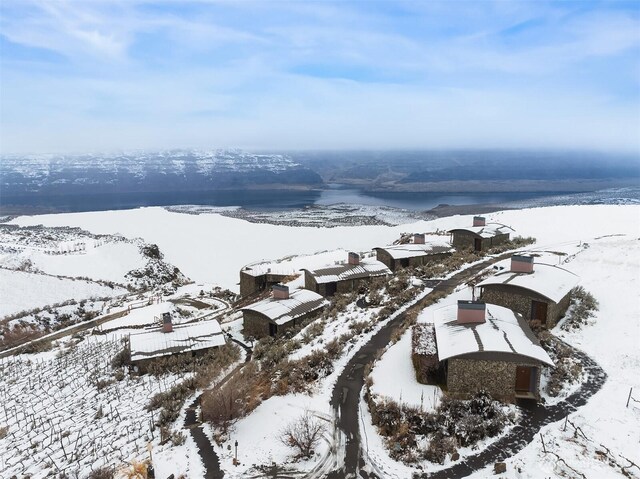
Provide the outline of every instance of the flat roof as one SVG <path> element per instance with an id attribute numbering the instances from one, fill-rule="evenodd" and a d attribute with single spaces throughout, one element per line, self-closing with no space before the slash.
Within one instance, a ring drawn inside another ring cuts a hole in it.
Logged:
<path id="1" fill-rule="evenodd" d="M 373 248 L 377 250 L 382 250 L 386 252 L 394 259 L 400 259 L 424 256 L 435 254 L 450 252 L 455 249 L 445 240 L 431 240 L 433 241 L 428 241 L 423 244 L 409 243 L 405 244 L 381 247 Z"/>
<path id="2" fill-rule="evenodd" d="M 178 325 L 173 325 L 173 331 L 169 333 L 164 333 L 161 328 L 130 335 L 131 360 L 136 361 L 154 358 L 191 351 L 195 351 L 224 345 L 226 341 L 218 320 L 208 320 Z"/>
<path id="3" fill-rule="evenodd" d="M 579 277 L 573 273 L 559 266 L 542 263 L 534 263 L 532 273 L 518 273 L 510 271 L 510 259 L 498 263 L 493 267 L 503 269 L 496 274 L 485 279 L 477 285 L 481 287 L 493 285 L 506 285 L 520 287 L 537 293 L 557 303 L 569 293 L 579 282 Z"/>
<path id="4" fill-rule="evenodd" d="M 488 223 L 484 226 L 474 226 L 469 227 L 455 228 L 448 231 L 451 233 L 458 231 L 462 231 L 469 232 L 481 238 L 490 238 L 495 236 L 512 232 L 516 232 L 514 229 L 506 225 L 498 223 Z"/>
<path id="5" fill-rule="evenodd" d="M 292 292 L 288 299 L 276 299 L 271 297 L 242 308 L 242 312 L 247 310 L 257 312 L 262 314 L 279 325 L 284 324 L 299 317 L 325 307 L 329 303 L 322 296 L 312 291 L 304 289 L 299 289 Z"/>
<path id="6" fill-rule="evenodd" d="M 542 348 L 524 319 L 511 310 L 507 308 L 492 304 L 486 304 L 486 321 L 482 323 L 474 323 L 460 324 L 456 323 L 457 313 L 457 305 L 452 305 L 437 309 L 433 312 L 438 357 L 440 361 L 451 358 L 470 356 L 475 359 L 496 357 L 496 353 L 504 353 L 504 357 L 523 358 L 530 359 L 551 366 L 555 365 L 546 351 Z"/>
<path id="7" fill-rule="evenodd" d="M 367 258 L 360 261 L 359 265 L 353 265 L 346 263 L 334 266 L 311 270 L 305 270 L 312 275 L 318 284 L 321 284 L 346 280 L 357 279 L 380 276 L 391 275 L 392 273 L 386 265 L 378 260 Z"/>

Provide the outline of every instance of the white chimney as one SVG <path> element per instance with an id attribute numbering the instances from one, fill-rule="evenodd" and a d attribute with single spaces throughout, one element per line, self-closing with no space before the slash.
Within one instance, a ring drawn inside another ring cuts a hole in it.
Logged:
<path id="1" fill-rule="evenodd" d="M 357 253 L 351 252 L 349 252 L 348 257 L 348 264 L 351 265 L 359 265 L 360 261 L 360 257 Z"/>
<path id="2" fill-rule="evenodd" d="M 272 290 L 273 298 L 277 300 L 285 299 L 289 299 L 289 287 L 285 285 L 281 284 L 275 284 L 272 288 Z"/>
<path id="3" fill-rule="evenodd" d="M 483 301 L 459 300 L 458 305 L 456 322 L 460 324 L 485 323 L 486 305 Z"/>
<path id="4" fill-rule="evenodd" d="M 534 269 L 534 256 L 514 255 L 511 258 L 511 272 L 520 273 L 533 273 Z"/>
<path id="5" fill-rule="evenodd" d="M 474 227 L 481 226 L 486 226 L 486 221 L 485 217 L 481 216 L 474 216 L 473 219 L 473 225 Z"/>

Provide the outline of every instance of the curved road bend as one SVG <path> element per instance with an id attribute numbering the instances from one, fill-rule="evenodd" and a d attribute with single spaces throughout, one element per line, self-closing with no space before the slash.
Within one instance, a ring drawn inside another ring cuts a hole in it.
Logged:
<path id="1" fill-rule="evenodd" d="M 418 309 L 423 309 L 432 296 L 439 293 L 447 293 L 464 282 L 469 280 L 486 268 L 499 261 L 511 257 L 511 252 L 492 258 L 472 266 L 439 283 L 430 293 L 408 309 L 391 320 L 374 335 L 369 342 L 362 346 L 348 363 L 339 377 L 334 388 L 331 403 L 336 415 L 337 426 L 344 434 L 346 438 L 344 468 L 332 471 L 327 477 L 331 479 L 341 479 L 351 477 L 356 477 L 357 473 L 365 464 L 360 452 L 359 413 L 360 394 L 365 382 L 364 371 L 365 366 L 374 361 L 379 351 L 388 345 L 393 332 L 402 324 L 408 312 Z M 360 475 L 364 477 L 369 477 L 361 470 Z"/>

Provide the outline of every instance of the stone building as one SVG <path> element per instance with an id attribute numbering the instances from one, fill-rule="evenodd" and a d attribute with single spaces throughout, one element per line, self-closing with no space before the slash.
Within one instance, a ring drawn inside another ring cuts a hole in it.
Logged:
<path id="1" fill-rule="evenodd" d="M 143 332 L 129 335 L 129 339 L 132 364 L 137 367 L 140 371 L 144 372 L 150 363 L 154 359 L 175 355 L 186 355 L 195 356 L 203 354 L 211 349 L 224 345 L 227 341 L 217 320 L 207 320 L 193 323 L 181 324 L 173 324 L 169 313 L 163 313 L 162 318 L 162 327 L 148 330 Z"/>
<path id="2" fill-rule="evenodd" d="M 571 297 L 571 290 L 578 284 L 579 278 L 573 273 L 558 266 L 541 263 L 535 263 L 533 256 L 514 255 L 511 259 L 497 264 L 498 273 L 484 280 L 477 285 L 481 289 L 480 298 L 485 301 L 512 309 L 520 314 L 533 324 L 552 329 L 563 316 L 568 308 Z"/>
<path id="3" fill-rule="evenodd" d="M 390 246 L 374 248 L 377 260 L 385 264 L 391 271 L 395 271 L 400 268 L 421 266 L 430 263 L 435 262 L 451 255 L 454 249 L 448 242 L 440 240 L 435 240 L 425 241 L 425 234 L 414 234 L 412 243 L 401 244 Z"/>
<path id="4" fill-rule="evenodd" d="M 391 270 L 383 263 L 377 260 L 372 259 L 368 259 L 361 261 L 359 255 L 355 253 L 349 253 L 347 263 L 337 265 L 313 270 L 303 269 L 305 276 L 305 288 L 315 292 L 323 296 L 332 296 L 337 293 L 347 293 L 358 289 L 361 284 L 377 277 L 390 277 L 392 274 Z"/>
<path id="5" fill-rule="evenodd" d="M 304 321 L 312 318 L 319 314 L 328 303 L 323 297 L 314 292 L 303 289 L 299 289 L 290 293 L 288 286 L 279 284 L 273 286 L 273 292 L 271 297 L 242 308 L 244 329 L 244 335 L 256 338 L 267 336 L 276 336 L 281 334 L 291 327 L 299 325 Z"/>
<path id="6" fill-rule="evenodd" d="M 497 223 L 486 223 L 486 218 L 477 215 L 473 219 L 473 225 L 465 228 L 456 228 L 449 231 L 451 235 L 451 244 L 455 247 L 461 249 L 465 249 L 469 248 L 475 251 L 482 251 L 505 242 L 509 240 L 510 234 L 515 230 L 505 225 Z"/>
<path id="7" fill-rule="evenodd" d="M 512 401 L 516 399 L 539 399 L 540 372 L 543 366 L 553 366 L 552 360 L 540 345 L 522 316 L 504 307 L 477 301 L 459 301 L 457 305 L 451 305 L 434 311 L 434 322 L 438 359 L 443 369 L 448 393 L 454 397 L 464 398 L 483 390 L 487 391 L 494 397 L 504 401 Z"/>
<path id="8" fill-rule="evenodd" d="M 284 266 L 278 263 L 257 263 L 243 267 L 240 271 L 240 296 L 245 297 L 262 292 L 281 282 L 286 278 L 297 273 L 293 268 Z"/>

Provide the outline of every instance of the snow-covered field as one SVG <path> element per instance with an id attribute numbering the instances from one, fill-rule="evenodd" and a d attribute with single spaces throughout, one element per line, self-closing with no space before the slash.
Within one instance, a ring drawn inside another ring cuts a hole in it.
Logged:
<path id="1" fill-rule="evenodd" d="M 40 274 L 8 270 L 0 268 L 0 317 L 72 299 L 79 301 L 84 299 L 116 296 L 128 292 L 124 289 L 119 287 L 111 288 L 98 283 L 81 280 L 69 279 Z"/>
<path id="2" fill-rule="evenodd" d="M 142 237 L 146 242 L 158 244 L 169 262 L 180 268 L 185 275 L 196 281 L 212 282 L 238 292 L 239 271 L 244 265 L 261 260 L 272 260 L 298 254 L 306 254 L 342 248 L 347 250 L 367 251 L 376 246 L 389 244 L 398 238 L 401 232 L 423 232 L 448 229 L 471 224 L 471 216 L 455 216 L 391 227 L 383 226 L 371 226 L 324 228 L 297 227 L 256 224 L 215 214 L 194 215 L 171 212 L 159 207 L 129 210 L 16 217 L 11 223 L 21 225 L 78 226 L 94 233 L 110 234 L 119 233 L 128 238 Z M 498 212 L 485 215 L 488 222 L 496 221 L 512 226 L 518 235 L 537 237 L 539 245 L 546 245 L 550 248 L 568 242 L 586 241 L 596 236 L 618 233 L 637 234 L 639 221 L 638 206 L 597 205 L 593 206 L 565 206 L 531 209 L 525 215 L 519 210 Z"/>
<path id="3" fill-rule="evenodd" d="M 609 377 L 602 390 L 570 417 L 589 439 L 576 438 L 570 425 L 564 432 L 560 423 L 543 429 L 547 449 L 556 452 L 568 464 L 588 477 L 618 477 L 620 473 L 596 452 L 605 446 L 626 466 L 622 455 L 640 465 L 640 403 L 633 401 L 625 408 L 629 388 L 634 387 L 636 400 L 640 401 L 640 310 L 638 298 L 640 287 L 640 206 L 563 206 L 491 213 L 486 219 L 511 225 L 521 236 L 535 236 L 538 240 L 531 250 L 567 253 L 565 266 L 580 276 L 582 285 L 599 300 L 600 308 L 594 324 L 561 337 L 593 357 L 605 370 Z M 251 223 L 215 214 L 188 215 L 157 208 L 143 208 L 135 210 L 19 217 L 11 222 L 18 225 L 78 226 L 95 234 L 121 234 L 128 238 L 142 237 L 146 242 L 158 244 L 166 259 L 196 281 L 208 281 L 237 291 L 238 273 L 241 267 L 252 262 L 341 249 L 365 252 L 376 246 L 390 244 L 403 232 L 427 232 L 469 225 L 471 216 L 457 216 L 391 227 L 375 226 L 324 228 L 293 227 Z M 329 401 L 333 382 L 346 361 L 343 356 L 336 365 L 336 371 L 322 382 L 311 396 L 272 397 L 247 418 L 239 422 L 230 439 L 239 441 L 242 468 L 231 466 L 231 452 L 217 448 L 229 477 L 240 477 L 254 464 L 275 462 L 280 464 L 290 459 L 291 451 L 276 441 L 281 426 L 308 408 L 322 417 L 330 414 Z M 565 466 L 554 456 L 542 452 L 541 444 L 537 440 L 508 462 L 507 478 L 542 478 L 559 476 Z M 381 360 L 375 381 L 378 387 L 384 387 L 385 362 L 394 363 L 410 341 L 403 337 Z M 408 350 L 401 370 L 395 372 L 402 390 L 403 401 L 416 398 L 417 390 L 410 387 L 410 358 Z M 67 389 L 68 397 L 87 418 L 93 410 Z M 188 443 L 163 454 L 193 453 L 193 445 Z M 331 334 L 339 334 L 349 326 L 330 323 Z M 376 448 L 376 435 L 367 428 L 367 445 Z M 135 452 L 136 442 L 123 442 L 120 447 Z M 315 343 L 311 342 L 296 353 L 302 355 L 311 351 Z M 44 361 L 49 353 L 30 356 L 31 361 Z M 112 421 L 107 429 L 117 437 L 117 421 Z M 14 388 L 2 377 L 0 391 Z M 489 469 L 477 473 L 477 478 L 492 476 L 493 472 Z M 292 464 L 292 468 L 308 470 L 310 464 Z M 200 477 L 196 465 L 188 473 L 189 477 Z M 627 472 L 640 476 L 640 470 L 632 467 Z M 0 440 L 0 450 L 8 446 L 6 440 Z M 566 469 L 565 476 L 580 477 Z M 386 453 L 379 448 L 376 455 L 381 458 Z M 12 465 L 12 471 L 20 471 L 20 466 Z M 138 401 L 135 407 L 143 407 L 143 401 Z M 400 393 L 388 388 L 390 395 Z M 46 443 L 47 439 L 29 439 Z M 327 262 L 334 258 L 327 253 Z M 79 391 L 89 391 L 84 385 Z M 365 410 L 363 420 L 369 420 Z"/>

